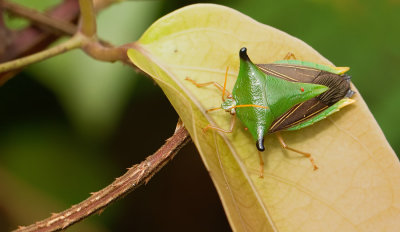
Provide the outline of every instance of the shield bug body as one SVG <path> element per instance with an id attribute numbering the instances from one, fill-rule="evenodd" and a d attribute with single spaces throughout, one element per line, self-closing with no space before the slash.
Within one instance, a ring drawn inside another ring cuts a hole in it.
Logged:
<path id="1" fill-rule="evenodd" d="M 310 154 L 287 146 L 278 132 L 284 130 L 298 130 L 325 118 L 345 106 L 355 101 L 349 98 L 354 94 L 350 87 L 350 76 L 343 74 L 350 68 L 332 67 L 304 61 L 286 59 L 269 64 L 253 64 L 247 54 L 247 48 L 242 48 L 239 53 L 240 63 L 239 73 L 231 95 L 226 89 L 227 73 L 226 71 L 224 87 L 214 81 L 200 84 L 189 78 L 185 78 L 200 87 L 213 84 L 221 90 L 223 102 L 221 107 L 211 109 L 207 111 L 222 109 L 233 115 L 230 131 L 209 125 L 203 130 L 212 129 L 230 133 L 233 129 L 236 115 L 246 127 L 256 142 L 256 147 L 260 151 L 264 151 L 264 134 L 276 134 L 283 148 L 296 152 L 308 157 L 316 170 L 317 168 Z M 261 167 L 261 177 L 263 173 L 263 162 L 259 151 Z M 288 54 L 285 58 L 293 56 Z"/>

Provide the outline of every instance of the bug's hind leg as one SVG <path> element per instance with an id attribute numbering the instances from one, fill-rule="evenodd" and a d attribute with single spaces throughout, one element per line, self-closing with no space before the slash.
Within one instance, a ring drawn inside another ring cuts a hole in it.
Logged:
<path id="1" fill-rule="evenodd" d="M 200 88 L 203 87 L 210 85 L 214 85 L 216 87 L 220 90 L 223 91 L 223 85 L 222 87 L 219 83 L 215 82 L 214 82 L 198 83 L 194 80 L 188 77 L 186 77 L 185 80 L 187 80 L 191 82 L 195 85 Z"/>
<path id="2" fill-rule="evenodd" d="M 228 75 L 229 65 L 226 70 L 225 77 L 224 86 L 223 86 L 216 82 L 215 82 L 197 83 L 196 81 L 188 77 L 185 78 L 185 80 L 187 80 L 191 82 L 195 85 L 200 88 L 200 87 L 204 87 L 209 85 L 213 85 L 219 89 L 222 93 L 222 100 L 225 101 L 225 94 L 226 95 L 227 95 L 226 97 L 231 98 L 232 98 L 232 94 L 226 90 L 227 77 Z"/>
<path id="3" fill-rule="evenodd" d="M 282 148 L 293 151 L 302 155 L 308 158 L 313 166 L 314 170 L 314 171 L 318 169 L 318 166 L 316 165 L 314 160 L 310 153 L 308 153 L 292 148 L 288 146 L 287 146 L 279 132 L 277 132 L 275 133 L 282 147 Z"/>
<path id="4" fill-rule="evenodd" d="M 288 52 L 283 59 L 284 60 L 292 60 L 290 59 L 296 60 L 296 55 L 295 57 L 294 53 L 290 52 Z"/>
<path id="5" fill-rule="evenodd" d="M 260 164 L 260 171 L 259 178 L 263 178 L 264 177 L 263 173 L 264 175 L 264 163 L 261 151 L 258 151 L 259 158 Z"/>

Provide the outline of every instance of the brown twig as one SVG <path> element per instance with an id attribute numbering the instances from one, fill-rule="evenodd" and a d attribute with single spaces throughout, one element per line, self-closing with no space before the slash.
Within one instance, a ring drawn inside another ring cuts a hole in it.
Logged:
<path id="1" fill-rule="evenodd" d="M 0 63 L 0 73 L 5 72 L 16 70 L 33 63 L 35 63 L 54 56 L 58 55 L 76 48 L 79 48 L 85 40 L 86 39 L 78 34 L 67 41 L 51 48 L 41 51 L 25 57 L 13 60 L 8 62 Z"/>
<path id="2" fill-rule="evenodd" d="M 81 19 L 79 27 L 79 29 L 81 33 L 88 37 L 91 37 L 96 36 L 97 29 L 96 22 L 96 17 L 93 2 L 92 0 L 79 0 L 80 9 L 81 13 Z"/>
<path id="3" fill-rule="evenodd" d="M 120 198 L 144 183 L 147 183 L 153 175 L 163 167 L 166 163 L 172 159 L 175 155 L 186 143 L 190 141 L 190 137 L 183 124 L 179 122 L 174 133 L 158 151 L 144 160 L 140 164 L 132 166 L 124 175 L 118 178 L 112 183 L 103 189 L 92 194 L 92 196 L 78 204 L 62 212 L 55 214 L 48 218 L 26 227 L 20 227 L 15 231 L 22 232 L 34 232 L 57 231 L 62 230 L 83 219 L 101 210 L 111 203 Z"/>
<path id="4" fill-rule="evenodd" d="M 108 62 L 114 62 L 119 61 L 124 63 L 125 64 L 130 65 L 134 65 L 129 60 L 128 56 L 127 55 L 127 50 L 132 47 L 132 43 L 127 44 L 120 46 L 113 46 L 112 44 L 102 41 L 92 41 L 88 43 L 87 43 L 82 46 L 82 48 L 85 52 L 93 58 L 97 60 Z"/>
<path id="5" fill-rule="evenodd" d="M 92 194 L 92 196 L 80 203 L 62 212 L 55 214 L 48 218 L 26 227 L 20 227 L 15 231 L 58 231 L 64 229 L 81 220 L 103 209 L 108 205 L 144 183 L 147 183 L 153 175 L 165 165 L 190 139 L 187 131 L 181 123 L 178 123 L 177 128 L 173 136 L 154 154 L 148 157 L 141 163 L 132 167 L 122 176 L 118 178 L 108 186 L 98 192 Z M 0 65 L 0 71 L 9 71 L 18 68 L 35 61 L 50 57 L 55 54 L 81 46 L 84 51 L 96 59 L 113 62 L 118 60 L 127 63 L 126 51 L 130 46 L 130 44 L 116 47 L 98 40 L 96 34 L 96 25 L 94 13 L 94 7 L 91 0 L 80 0 L 79 2 L 82 9 L 82 22 L 81 32 L 79 32 L 71 39 L 63 44 L 29 56 Z M 35 18 L 37 23 L 46 25 L 50 27 L 58 27 L 59 25 L 49 23 L 49 18 L 38 16 L 35 12 L 31 13 L 30 19 Z M 24 50 L 16 50 L 16 54 L 7 57 L 20 56 Z M 14 73 L 10 72 L 5 74 L 11 75 Z M 73 0 L 66 0 L 65 2 L 71 2 Z M 74 4 L 72 8 L 75 13 Z M 67 30 L 60 30 L 65 33 Z M 110 0 L 107 4 L 112 4 Z M 42 36 L 47 36 L 45 32 Z"/>
<path id="6" fill-rule="evenodd" d="M 55 34 L 63 34 L 72 35 L 76 32 L 77 28 L 75 25 L 69 22 L 57 19 L 58 18 L 51 17 L 46 14 L 24 6 L 7 1 L 3 0 L 0 4 L 4 9 L 13 14 L 28 19 L 33 24 L 40 27 L 53 32 Z"/>
<path id="7" fill-rule="evenodd" d="M 10 35 L 2 42 L 6 42 L 2 51 L 0 54 L 0 63 L 8 61 L 40 51 L 56 40 L 60 35 L 55 35 L 34 25 L 31 26 L 19 31 L 10 31 Z M 57 20 L 69 22 L 75 22 L 79 14 L 79 5 L 77 0 L 65 0 L 55 7 L 48 11 L 46 11 L 46 15 L 51 18 Z M 5 83 L 21 70 L 8 71 L 10 72 L 0 73 L 0 86 Z M 0 0 L 1 3 L 4 0 Z"/>
<path id="8" fill-rule="evenodd" d="M 0 54 L 0 62 L 9 61 L 16 58 L 21 57 L 40 51 L 56 40 L 60 36 L 54 35 L 35 26 L 31 26 L 20 31 L 16 31 L 13 40 L 7 45 L 6 49 L 3 54 Z M 79 5 L 77 0 L 64 0 L 61 4 L 56 6 L 50 10 L 46 11 L 46 15 L 52 18 L 57 19 L 62 21 L 75 22 L 79 14 Z"/>
<path id="9" fill-rule="evenodd" d="M 97 38 L 96 31 L 96 27 L 95 10 L 98 10 L 102 7 L 94 6 L 92 0 L 80 0 L 79 2 L 82 9 L 81 25 L 80 29 L 81 33 L 77 32 L 74 37 L 82 39 L 81 40 L 82 49 L 90 56 L 95 59 L 108 62 L 120 61 L 131 66 L 136 69 L 136 68 L 129 60 L 126 54 L 126 52 L 130 45 L 128 44 L 122 46 L 116 47 L 103 40 Z M 33 62 L 36 62 L 44 58 L 48 58 L 58 53 L 52 53 L 49 51 L 55 51 L 57 48 L 51 48 L 29 56 L 25 57 L 0 64 L 0 86 L 14 76 L 18 72 L 20 68 Z M 27 15 L 27 20 L 32 18 L 37 19 L 37 23 L 43 26 L 52 28 L 51 31 L 60 31 L 65 32 L 65 30 L 61 28 L 56 28 L 63 25 L 63 21 L 58 19 L 59 23 L 50 23 L 52 20 L 57 22 L 57 20 L 33 10 L 14 4 L 0 1 L 0 8 L 4 7 L 13 11 L 24 13 L 21 15 Z M 2 54 L 0 53 L 0 62 L 8 60 L 13 52 L 5 51 Z M 76 27 L 71 24 L 70 30 L 76 31 Z M 12 46 L 8 46 L 6 50 L 13 50 Z M 110 4 L 116 1 L 110 1 L 106 4 Z M 71 0 L 66 0 L 66 2 L 71 2 Z M 39 56 L 41 59 L 36 60 Z M 84 34 L 84 36 L 80 36 L 80 34 Z M 67 26 L 68 23 L 64 22 Z"/>

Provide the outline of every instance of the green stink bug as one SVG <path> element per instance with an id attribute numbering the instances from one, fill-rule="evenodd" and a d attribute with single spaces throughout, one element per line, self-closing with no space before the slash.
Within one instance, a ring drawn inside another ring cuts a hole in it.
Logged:
<path id="1" fill-rule="evenodd" d="M 309 158 L 316 171 L 317 167 L 310 154 L 287 146 L 278 132 L 284 130 L 297 130 L 303 128 L 323 119 L 345 106 L 355 101 L 349 98 L 354 94 L 350 87 L 350 76 L 343 74 L 350 68 L 342 67 L 332 67 L 309 62 L 288 59 L 294 54 L 286 56 L 283 60 L 270 64 L 253 64 L 247 54 L 247 48 L 242 48 L 239 53 L 240 61 L 239 73 L 233 89 L 232 94 L 226 91 L 227 71 L 225 77 L 224 87 L 214 81 L 200 84 L 189 78 L 185 78 L 200 87 L 212 84 L 222 91 L 223 102 L 220 107 L 207 110 L 207 112 L 215 110 L 222 109 L 233 115 L 230 129 L 226 130 L 209 125 L 203 130 L 212 129 L 227 133 L 232 132 L 235 122 L 235 115 L 244 124 L 256 142 L 256 146 L 259 151 L 262 177 L 263 171 L 263 163 L 260 151 L 264 151 L 264 134 L 276 134 L 283 148 L 299 153 Z"/>

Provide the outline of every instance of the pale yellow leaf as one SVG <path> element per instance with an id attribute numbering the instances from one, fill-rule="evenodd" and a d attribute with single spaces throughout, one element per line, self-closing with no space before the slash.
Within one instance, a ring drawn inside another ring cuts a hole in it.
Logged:
<path id="1" fill-rule="evenodd" d="M 199 82 L 215 81 L 223 84 L 225 68 L 230 67 L 228 82 L 228 91 L 233 88 L 238 70 L 238 52 L 241 47 L 247 47 L 250 58 L 256 63 L 267 63 L 281 59 L 289 52 L 294 53 L 298 59 L 323 64 L 331 64 L 328 60 L 302 41 L 274 28 L 261 24 L 238 12 L 226 7 L 208 4 L 200 4 L 183 8 L 168 15 L 155 22 L 144 34 L 128 54 L 133 63 L 154 78 L 163 90 L 181 117 L 198 149 L 219 193 L 232 228 L 237 231 L 397 231 L 400 226 L 400 166 L 397 158 L 358 92 L 354 97 L 357 102 L 344 108 L 339 112 L 316 124 L 299 131 L 282 133 L 286 143 L 293 147 L 312 153 L 319 167 L 317 171 L 313 170 L 308 160 L 295 153 L 283 150 L 274 135 L 267 136 L 265 143 L 267 149 L 263 154 L 266 165 L 263 179 L 259 178 L 259 162 L 255 142 L 239 122 L 231 135 L 212 132 L 203 133 L 201 129 L 210 123 L 223 128 L 229 128 L 230 115 L 225 112 L 214 112 L 206 114 L 204 110 L 221 105 L 221 92 L 212 86 L 198 88 L 184 79 L 189 77 Z"/>

